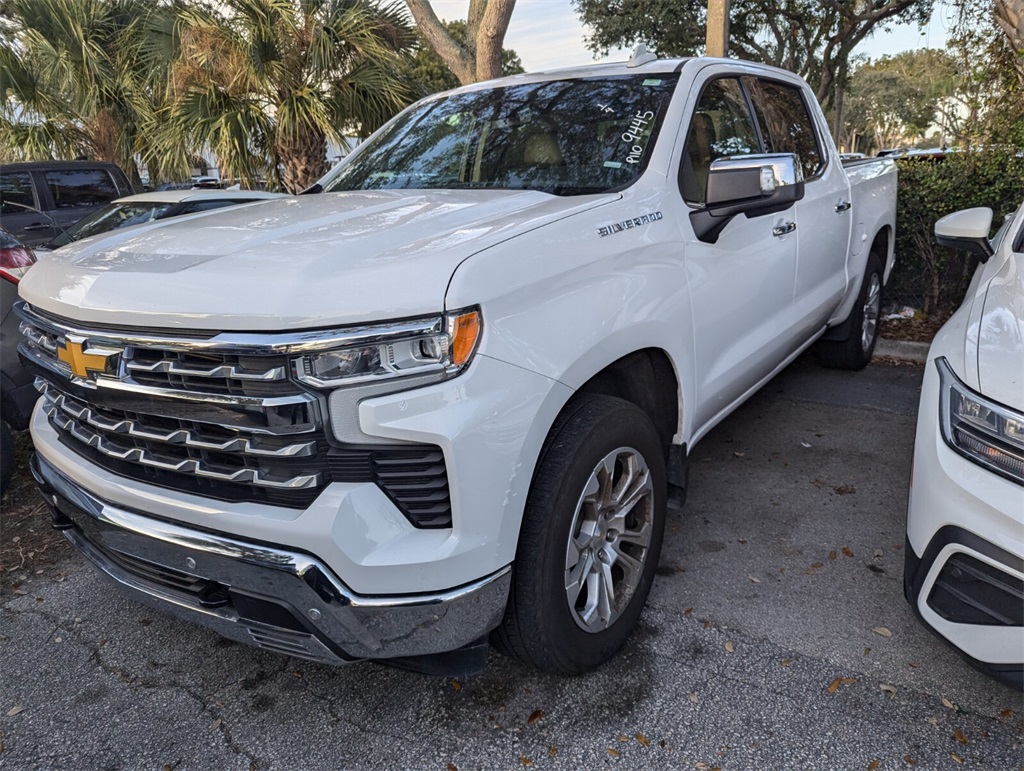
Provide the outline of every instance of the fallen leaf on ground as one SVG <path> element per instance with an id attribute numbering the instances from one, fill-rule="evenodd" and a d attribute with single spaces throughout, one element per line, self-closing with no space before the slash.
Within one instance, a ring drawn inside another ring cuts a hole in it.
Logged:
<path id="1" fill-rule="evenodd" d="M 856 488 L 850 485 L 839 485 L 841 486 L 834 487 L 833 490 L 837 495 L 848 495 L 856 493 Z"/>
<path id="2" fill-rule="evenodd" d="M 815 562 L 810 565 L 811 570 L 812 569 L 819 569 L 823 567 L 825 563 L 821 562 Z"/>
<path id="3" fill-rule="evenodd" d="M 895 697 L 897 693 L 897 689 L 895 686 L 888 684 L 880 684 L 879 688 L 883 691 L 890 694 L 891 697 Z"/>
<path id="4" fill-rule="evenodd" d="M 712 627 L 712 622 L 708 621 L 704 621 L 703 624 L 703 629 L 707 629 Z"/>
<path id="5" fill-rule="evenodd" d="M 806 442 L 801 442 L 801 445 L 805 448 L 811 448 L 812 445 Z"/>
<path id="6" fill-rule="evenodd" d="M 558 750 L 556 746 L 550 746 L 548 750 L 548 757 L 553 757 L 557 754 Z"/>
<path id="7" fill-rule="evenodd" d="M 944 706 L 950 709 L 957 709 L 956 705 L 948 699 L 944 697 L 940 700 Z"/>
<path id="8" fill-rule="evenodd" d="M 733 454 L 735 458 L 740 458 L 745 456 L 745 452 L 734 452 Z"/>
<path id="9" fill-rule="evenodd" d="M 828 556 L 830 560 L 833 560 L 837 559 L 837 552 L 834 550 L 830 550 Z"/>
<path id="10" fill-rule="evenodd" d="M 647 738 L 643 733 L 637 733 L 635 736 L 636 740 L 645 748 L 650 746 L 650 742 Z"/>
<path id="11" fill-rule="evenodd" d="M 532 725 L 539 721 L 544 715 L 544 712 L 541 710 L 536 710 L 530 714 L 527 720 L 528 725 Z"/>
<path id="12" fill-rule="evenodd" d="M 7 717 L 12 717 L 20 713 L 25 710 L 25 706 L 17 705 L 8 710 L 6 714 Z"/>
<path id="13" fill-rule="evenodd" d="M 1005 709 L 999 712 L 999 717 L 1008 719 L 1014 716 L 1015 714 L 1014 710 L 1010 709 Z"/>
<path id="14" fill-rule="evenodd" d="M 731 641 L 727 641 L 724 645 L 725 650 L 730 653 L 732 653 L 735 651 L 735 647 Z"/>
<path id="15" fill-rule="evenodd" d="M 846 557 L 851 558 L 855 556 L 853 552 L 847 546 L 843 546 L 841 550 L 842 554 Z"/>
<path id="16" fill-rule="evenodd" d="M 956 762 L 961 764 L 965 761 L 960 757 L 954 753 L 950 753 L 950 757 Z"/>
<path id="17" fill-rule="evenodd" d="M 864 650 L 864 654 L 865 656 L 870 654 L 872 649 L 869 647 L 865 647 Z"/>
<path id="18" fill-rule="evenodd" d="M 749 576 L 750 581 L 755 584 L 759 584 L 761 580 L 753 576 Z"/>
<path id="19" fill-rule="evenodd" d="M 613 748 L 609 747 L 607 751 L 610 756 L 617 758 L 621 757 L 621 753 L 617 750 Z"/>
<path id="20" fill-rule="evenodd" d="M 857 682 L 857 678 L 848 677 L 844 677 L 840 679 L 842 683 L 847 685 L 852 684 Z"/>
<path id="21" fill-rule="evenodd" d="M 925 721 L 934 726 L 937 726 L 939 721 L 938 718 L 934 717 L 928 717 Z"/>
<path id="22" fill-rule="evenodd" d="M 685 617 L 689 617 L 692 615 L 693 609 L 694 608 L 690 607 L 685 610 L 684 609 L 683 616 Z"/>
<path id="23" fill-rule="evenodd" d="M 222 719 L 218 718 L 211 723 L 211 728 L 215 730 L 219 728 L 221 724 L 221 720 Z"/>
<path id="24" fill-rule="evenodd" d="M 793 662 L 793 660 L 791 659 L 783 659 L 781 663 L 782 663 L 782 666 L 786 667 L 790 666 Z"/>
<path id="25" fill-rule="evenodd" d="M 836 678 L 827 686 L 827 692 L 831 694 L 837 692 L 840 687 L 841 683 L 840 678 Z"/>
<path id="26" fill-rule="evenodd" d="M 630 737 L 625 735 L 619 735 L 616 737 L 618 741 L 623 742 L 628 742 L 630 741 Z"/>
<path id="27" fill-rule="evenodd" d="M 699 703 L 699 699 L 696 693 L 692 692 L 691 692 L 688 697 L 691 702 L 695 704 Z"/>
<path id="28" fill-rule="evenodd" d="M 912 757 L 908 755 L 903 755 L 903 759 L 908 765 L 915 766 L 917 765 L 917 763 Z"/>
<path id="29" fill-rule="evenodd" d="M 885 627 L 876 627 L 871 630 L 880 636 L 888 638 L 892 637 L 892 631 Z"/>
<path id="30" fill-rule="evenodd" d="M 452 688 L 457 691 L 462 689 L 462 687 L 461 683 L 457 680 L 452 680 L 451 683 Z"/>
<path id="31" fill-rule="evenodd" d="M 454 764 L 452 763 L 448 763 L 446 769 L 447 767 L 447 771 L 458 771 L 458 767 Z"/>
<path id="32" fill-rule="evenodd" d="M 956 729 L 953 734 L 952 737 L 958 742 L 966 745 L 969 741 L 968 737 L 959 729 Z"/>
<path id="33" fill-rule="evenodd" d="M 879 760 L 874 759 L 867 765 L 867 771 L 875 771 L 879 768 L 880 764 Z"/>
<path id="34" fill-rule="evenodd" d="M 883 556 L 883 551 L 877 548 L 874 552 L 874 557 L 877 558 L 882 558 Z"/>
<path id="35" fill-rule="evenodd" d="M 524 766 L 532 766 L 534 761 L 524 756 L 520 756 L 519 759 L 520 763 Z"/>
<path id="36" fill-rule="evenodd" d="M 913 669 L 919 668 L 919 665 L 913 662 L 908 662 L 908 666 L 911 668 L 915 668 Z"/>
<path id="37" fill-rule="evenodd" d="M 658 742 L 660 748 L 665 748 L 666 746 L 666 740 L 662 739 Z"/>

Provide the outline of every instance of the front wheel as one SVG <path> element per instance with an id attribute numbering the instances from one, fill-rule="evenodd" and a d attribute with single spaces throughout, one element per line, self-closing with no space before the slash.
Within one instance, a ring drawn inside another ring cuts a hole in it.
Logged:
<path id="1" fill-rule="evenodd" d="M 589 671 L 613 656 L 629 636 L 646 601 L 660 554 L 665 519 L 666 479 L 664 455 L 658 434 L 647 415 L 633 404 L 613 397 L 580 395 L 559 418 L 546 441 L 528 498 L 513 570 L 513 583 L 505 618 L 493 637 L 497 647 L 523 662 L 551 674 L 572 675 Z"/>
<path id="2" fill-rule="evenodd" d="M 869 255 L 864 278 L 857 300 L 845 325 L 848 331 L 848 337 L 840 340 L 823 340 L 818 343 L 817 351 L 819 360 L 826 367 L 851 370 L 862 370 L 871 360 L 878 336 L 878 326 L 882 299 L 883 263 L 879 256 L 873 252 Z"/>

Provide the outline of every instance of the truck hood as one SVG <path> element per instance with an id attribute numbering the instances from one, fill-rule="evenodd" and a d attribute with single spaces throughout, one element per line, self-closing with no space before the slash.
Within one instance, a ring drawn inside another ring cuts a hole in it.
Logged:
<path id="1" fill-rule="evenodd" d="M 979 384 L 981 393 L 991 399 L 1019 410 L 1024 410 L 1024 257 L 1011 255 L 1007 263 L 990 283 L 985 295 L 977 346 Z"/>
<path id="2" fill-rule="evenodd" d="M 457 266 L 474 253 L 549 223 L 618 199 L 618 194 L 558 197 L 535 191 L 444 190 L 352 192 L 291 197 L 162 222 L 77 242 L 41 258 L 19 285 L 22 298 L 39 309 L 80 322 L 132 327 L 229 331 L 261 331 L 311 328 L 435 314 L 443 310 L 446 288 Z"/>

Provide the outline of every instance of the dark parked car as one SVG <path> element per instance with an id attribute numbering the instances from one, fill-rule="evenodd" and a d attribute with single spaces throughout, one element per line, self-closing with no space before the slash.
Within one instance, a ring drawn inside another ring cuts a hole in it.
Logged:
<path id="1" fill-rule="evenodd" d="M 43 161 L 5 164 L 0 167 L 0 215 L 4 228 L 26 245 L 33 246 L 47 242 L 99 206 L 135 192 L 124 172 L 114 164 L 89 161 Z"/>
<path id="2" fill-rule="evenodd" d="M 20 339 L 18 318 L 12 311 L 12 306 L 18 295 L 17 283 L 35 260 L 32 250 L 26 247 L 4 229 L 0 227 L 0 313 L 2 317 L 0 324 L 0 413 L 2 417 L 0 424 L 0 495 L 4 491 L 14 470 L 15 463 L 13 439 L 10 428 L 21 430 L 27 428 L 31 411 L 38 395 L 33 385 L 34 378 L 21 364 L 16 350 Z"/>

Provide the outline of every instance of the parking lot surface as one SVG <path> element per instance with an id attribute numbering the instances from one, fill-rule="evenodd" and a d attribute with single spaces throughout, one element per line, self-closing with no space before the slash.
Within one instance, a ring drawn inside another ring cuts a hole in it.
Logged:
<path id="1" fill-rule="evenodd" d="M 670 513 L 659 574 L 639 628 L 618 657 L 595 674 L 567 680 L 541 676 L 493 653 L 485 674 L 459 682 L 365 664 L 333 669 L 241 646 L 123 599 L 77 556 L 21 584 L 23 595 L 5 591 L 0 606 L 0 768 L 153 769 L 455 768 L 879 768 L 1019 768 L 1024 757 L 1022 695 L 980 675 L 918 623 L 902 597 L 904 519 L 921 368 L 878 363 L 857 374 L 826 371 L 804 356 L 694 448 L 687 505 Z"/>

